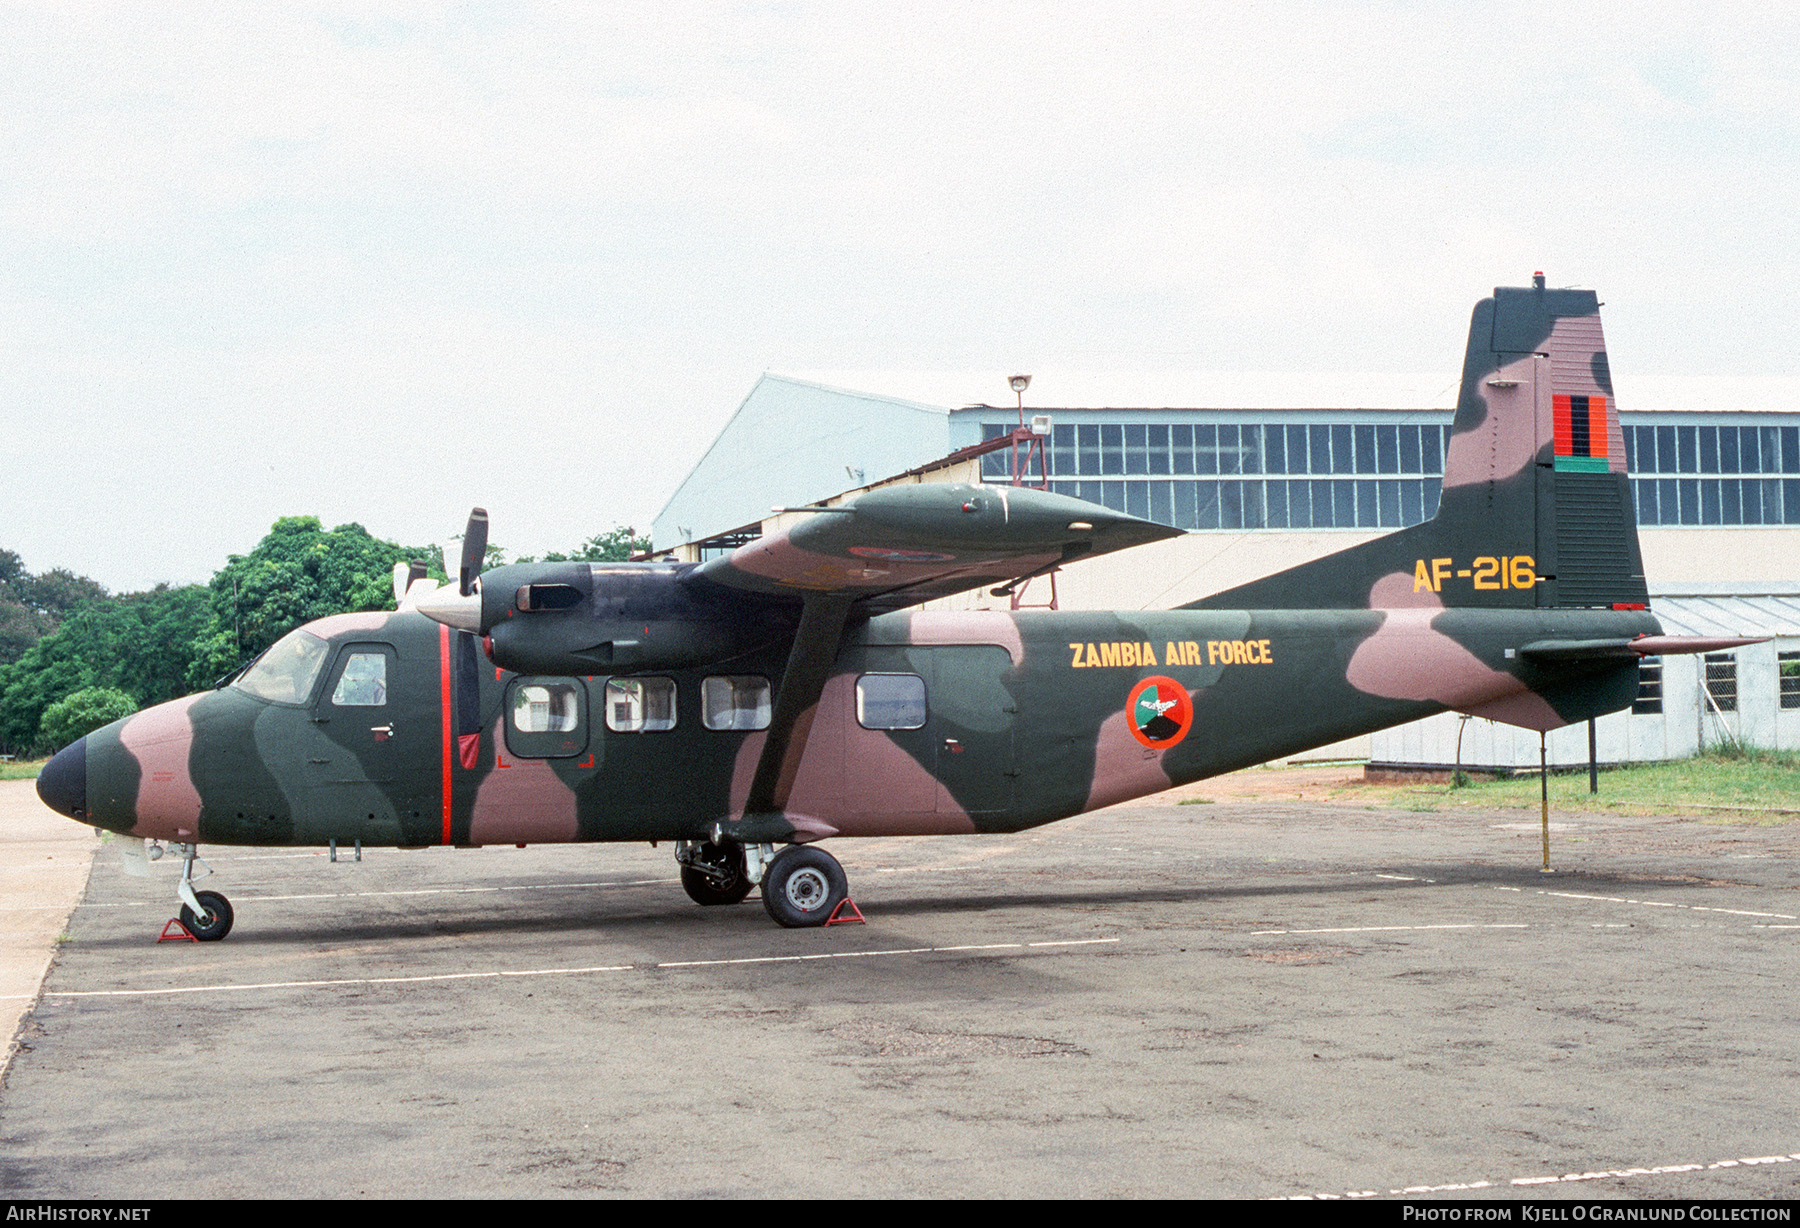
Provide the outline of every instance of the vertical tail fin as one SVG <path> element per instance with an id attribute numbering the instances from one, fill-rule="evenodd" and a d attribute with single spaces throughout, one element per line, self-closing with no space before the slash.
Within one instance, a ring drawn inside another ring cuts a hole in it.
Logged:
<path id="1" fill-rule="evenodd" d="M 1438 511 L 1432 520 L 1195 602 L 1186 608 L 1356 608 L 1419 604 L 1507 608 L 1637 605 L 1647 600 L 1621 431 L 1594 292 L 1546 289 L 1540 273 L 1531 288 L 1501 287 L 1474 308 Z"/>

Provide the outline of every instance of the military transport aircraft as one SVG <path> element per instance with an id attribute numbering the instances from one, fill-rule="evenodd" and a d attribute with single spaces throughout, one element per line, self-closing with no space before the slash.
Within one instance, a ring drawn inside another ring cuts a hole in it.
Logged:
<path id="1" fill-rule="evenodd" d="M 702 563 L 514 564 L 482 573 L 487 514 L 471 517 L 457 580 L 437 588 L 418 569 L 396 577 L 397 612 L 335 615 L 292 631 L 227 685 L 121 719 L 60 751 L 38 777 L 40 797 L 57 812 L 181 856 L 182 922 L 200 939 L 224 938 L 234 915 L 223 895 L 193 888 L 198 844 L 419 846 L 670 840 L 686 892 L 701 905 L 737 904 L 759 885 L 768 914 L 783 926 L 822 925 L 848 896 L 843 868 L 818 842 L 833 837 L 1016 831 L 1453 708 L 1540 731 L 1626 707 L 1636 694 L 1639 658 L 1746 643 L 1665 636 L 1648 608 L 1618 417 L 1594 293 L 1545 288 L 1540 274 L 1531 288 L 1500 288 L 1475 308 L 1436 518 L 1176 609 L 1152 612 L 956 612 L 918 608 L 953 593 L 1016 582 L 1081 559 L 1177 535 L 1179 531 L 1056 494 L 1021 487 L 932 484 L 877 488 Z"/>

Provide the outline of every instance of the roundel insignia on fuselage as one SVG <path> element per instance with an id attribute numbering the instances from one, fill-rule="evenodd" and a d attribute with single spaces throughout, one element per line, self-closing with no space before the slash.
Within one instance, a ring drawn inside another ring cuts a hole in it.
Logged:
<path id="1" fill-rule="evenodd" d="M 1165 749 L 1179 743 L 1188 734 L 1193 722 L 1193 708 L 1191 699 L 1185 688 L 1173 679 L 1161 676 L 1151 676 L 1140 681 L 1130 694 L 1126 707 L 1127 720 L 1133 736 L 1144 746 L 1153 749 Z"/>

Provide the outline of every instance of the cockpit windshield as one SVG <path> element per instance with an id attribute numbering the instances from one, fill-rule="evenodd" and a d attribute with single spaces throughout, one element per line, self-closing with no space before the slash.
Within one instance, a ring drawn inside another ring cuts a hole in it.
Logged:
<path id="1" fill-rule="evenodd" d="M 307 701 L 328 653 L 328 643 L 303 629 L 297 629 L 274 644 L 231 685 L 273 703 L 302 704 Z"/>

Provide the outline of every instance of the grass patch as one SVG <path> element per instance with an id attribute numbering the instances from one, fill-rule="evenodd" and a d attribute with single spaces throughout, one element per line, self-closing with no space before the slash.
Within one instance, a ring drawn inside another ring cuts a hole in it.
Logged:
<path id="1" fill-rule="evenodd" d="M 1800 818 L 1800 753 L 1733 748 L 1687 760 L 1632 765 L 1601 771 L 1596 794 L 1589 794 L 1586 769 L 1551 774 L 1549 785 L 1551 810 L 1640 814 L 1701 813 L 1728 821 L 1790 822 Z M 1337 791 L 1345 800 L 1383 797 L 1385 805 L 1411 810 L 1500 809 L 1537 809 L 1540 797 L 1538 774 L 1530 771 L 1504 780 L 1476 780 L 1456 789 L 1446 784 L 1376 784 L 1355 786 Z"/>
<path id="2" fill-rule="evenodd" d="M 47 759 L 10 762 L 0 762 L 0 781 L 36 779 Z"/>

